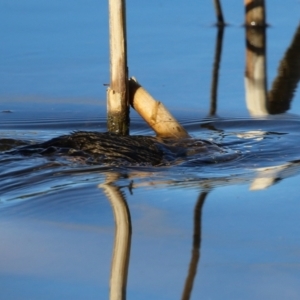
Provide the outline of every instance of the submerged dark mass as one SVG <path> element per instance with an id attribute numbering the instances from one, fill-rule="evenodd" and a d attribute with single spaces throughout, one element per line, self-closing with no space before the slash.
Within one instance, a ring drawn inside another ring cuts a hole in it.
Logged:
<path id="1" fill-rule="evenodd" d="M 191 157 L 200 156 L 205 156 L 215 154 L 226 154 L 227 151 L 215 144 L 204 140 L 188 138 L 182 139 L 163 139 L 155 137 L 138 135 L 134 136 L 123 136 L 107 133 L 79 131 L 70 134 L 57 137 L 45 142 L 22 145 L 22 143 L 14 140 L 0 140 L 1 148 L 7 150 L 5 153 L 27 156 L 31 155 L 54 156 L 67 156 L 78 157 L 82 159 L 87 163 L 92 164 L 130 165 L 159 166 L 163 166 L 175 164 L 182 162 Z M 11 145 L 11 149 L 8 151 L 9 145 Z"/>

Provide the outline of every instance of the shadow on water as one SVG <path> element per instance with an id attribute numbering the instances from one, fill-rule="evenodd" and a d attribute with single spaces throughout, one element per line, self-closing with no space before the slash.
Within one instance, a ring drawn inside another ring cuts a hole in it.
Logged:
<path id="1" fill-rule="evenodd" d="M 256 119 L 223 119 L 217 116 L 217 96 L 218 76 L 221 58 L 223 34 L 224 28 L 219 26 L 217 36 L 216 49 L 211 90 L 211 98 L 209 116 L 200 122 L 187 122 L 183 124 L 196 140 L 202 138 L 219 145 L 225 150 L 221 153 L 191 153 L 181 160 L 159 166 L 124 163 L 115 164 L 105 163 L 87 163 L 85 156 L 79 153 L 71 155 L 54 151 L 54 155 L 40 152 L 24 156 L 24 152 L 17 151 L 26 145 L 36 145 L 37 141 L 32 139 L 32 135 L 26 133 L 16 134 L 17 138 L 11 138 L 5 124 L 1 129 L 5 137 L 1 139 L 0 149 L 2 153 L 0 157 L 0 204 L 6 209 L 22 202 L 92 184 L 103 190 L 111 205 L 115 220 L 115 235 L 111 267 L 110 288 L 110 299 L 125 299 L 131 247 L 131 235 L 134 228 L 131 223 L 130 207 L 122 190 L 127 189 L 132 192 L 141 188 L 174 187 L 186 190 L 192 187 L 202 190 L 194 206 L 194 220 L 192 248 L 187 277 L 183 283 L 182 300 L 190 299 L 199 265 L 201 249 L 201 240 L 202 208 L 210 193 L 219 187 L 249 183 L 252 190 L 260 190 L 265 189 L 282 180 L 300 173 L 300 120 L 298 116 L 290 117 L 284 114 L 289 108 L 300 77 L 299 55 L 300 35 L 300 27 L 297 28 L 295 35 L 280 64 L 277 76 L 273 83 L 271 90 L 267 92 L 266 59 L 266 28 L 246 28 L 246 69 L 245 73 L 246 105 L 251 115 L 260 118 Z M 94 122 L 83 129 L 103 128 L 103 124 Z M 38 145 L 44 142 L 44 137 L 38 136 Z M 185 148 L 191 148 L 187 142 Z M 81 124 L 74 123 L 74 127 Z"/>

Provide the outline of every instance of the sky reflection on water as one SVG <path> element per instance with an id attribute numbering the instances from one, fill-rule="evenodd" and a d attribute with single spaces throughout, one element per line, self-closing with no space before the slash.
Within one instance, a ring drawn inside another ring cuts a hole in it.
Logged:
<path id="1" fill-rule="evenodd" d="M 219 73 L 215 115 L 211 116 L 211 89 L 217 29 L 212 26 L 215 20 L 211 1 L 190 3 L 156 0 L 151 2 L 143 1 L 128 1 L 128 42 L 130 75 L 134 75 L 153 96 L 163 101 L 194 136 L 207 138 L 239 150 L 249 149 L 246 155 L 230 163 L 158 170 L 116 169 L 78 166 L 65 161 L 40 158 L 1 161 L 0 208 L 0 281 L 1 295 L 7 299 L 109 299 L 109 282 L 115 230 L 112 208 L 101 186 L 109 176 L 121 175 L 112 184 L 121 189 L 125 196 L 130 211 L 132 226 L 131 246 L 127 286 L 127 299 L 172 299 L 182 297 L 192 256 L 195 206 L 200 193 L 208 193 L 200 209 L 198 252 L 200 260 L 195 265 L 197 273 L 193 280 L 192 299 L 299 299 L 299 200 L 299 121 L 300 109 L 299 88 L 295 89 L 290 109 L 284 114 L 254 116 L 246 106 L 245 71 L 246 58 L 243 2 L 231 0 L 223 3 L 225 19 L 230 25 L 225 28 Z M 5 1 L 1 3 L 0 16 L 2 46 L 0 50 L 0 111 L 12 111 L 0 114 L 1 138 L 41 141 L 75 130 L 105 130 L 105 91 L 109 76 L 107 3 L 103 1 L 73 2 L 71 7 L 68 1 Z M 279 1 L 267 2 L 267 21 L 271 25 L 267 30 L 266 64 L 267 92 L 271 89 L 279 65 L 292 41 L 299 24 L 299 1 L 289 0 L 283 4 Z M 153 135 L 133 112 L 131 133 Z"/>

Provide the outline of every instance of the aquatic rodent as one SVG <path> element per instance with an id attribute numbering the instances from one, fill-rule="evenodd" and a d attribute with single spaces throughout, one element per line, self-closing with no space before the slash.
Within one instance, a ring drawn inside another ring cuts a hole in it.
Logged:
<path id="1" fill-rule="evenodd" d="M 110 133 L 106 133 L 82 131 L 78 131 L 70 134 L 57 137 L 45 142 L 26 145 L 27 146 L 20 146 L 8 152 L 13 154 L 30 155 L 36 154 L 49 156 L 56 155 L 73 156 L 84 158 L 87 163 L 97 164 L 128 165 L 150 165 L 154 166 L 175 164 L 189 157 L 203 153 L 208 153 L 212 152 L 223 153 L 226 151 L 217 145 L 207 141 L 189 138 L 181 139 L 161 139 L 156 137 L 136 135 L 126 136 L 122 136 Z"/>

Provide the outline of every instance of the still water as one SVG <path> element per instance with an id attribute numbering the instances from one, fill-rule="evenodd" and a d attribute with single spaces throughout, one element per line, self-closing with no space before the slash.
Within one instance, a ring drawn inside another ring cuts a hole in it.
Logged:
<path id="1" fill-rule="evenodd" d="M 223 1 L 225 19 L 229 24 L 221 34 L 213 25 L 215 19 L 211 0 L 187 5 L 182 1 L 127 1 L 129 70 L 153 96 L 163 102 L 192 136 L 217 143 L 236 154 L 229 159 L 213 161 L 209 154 L 174 165 L 160 167 L 89 165 L 70 157 L 12 155 L 5 151 L 23 141 L 35 143 L 77 130 L 106 131 L 105 85 L 109 80 L 107 3 L 96 1 L 41 1 L 22 1 L 1 1 L 0 17 L 2 45 L 0 49 L 0 137 L 1 141 L 0 168 L 0 281 L 1 299 L 109 299 L 110 279 L 115 275 L 114 268 L 121 269 L 128 299 L 298 299 L 300 292 L 299 184 L 300 174 L 300 94 L 297 86 L 300 76 L 299 0 L 267 3 L 267 19 L 270 26 L 265 32 L 245 32 L 243 24 L 243 2 Z M 136 113 L 131 113 L 131 135 L 155 135 Z M 245 43 L 246 33 L 249 46 L 254 36 L 266 41 L 259 54 Z M 123 267 L 117 264 L 120 257 L 123 262 Z M 7 138 L 16 144 L 7 144 Z"/>

